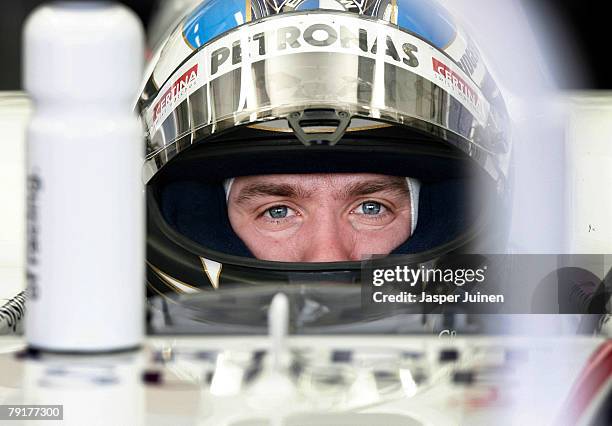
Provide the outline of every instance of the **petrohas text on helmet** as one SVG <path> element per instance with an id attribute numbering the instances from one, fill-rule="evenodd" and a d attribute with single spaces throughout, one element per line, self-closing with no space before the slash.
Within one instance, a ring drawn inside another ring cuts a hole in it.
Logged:
<path id="1" fill-rule="evenodd" d="M 399 28 L 346 14 L 322 13 L 290 14 L 246 24 L 223 35 L 202 46 L 190 45 L 194 53 L 166 80 L 147 112 L 147 118 L 156 130 L 174 109 L 195 91 L 230 73 L 240 70 L 240 81 L 246 96 L 259 87 L 260 83 L 250 78 L 263 79 L 258 70 L 266 70 L 265 75 L 289 76 L 295 84 L 307 84 L 316 73 L 327 72 L 325 67 L 329 60 L 349 66 L 354 63 L 371 71 L 357 78 L 373 79 L 372 84 L 382 84 L 399 70 L 404 70 L 430 81 L 448 91 L 450 95 L 463 105 L 482 123 L 486 122 L 490 107 L 480 89 L 467 73 L 467 61 L 456 62 L 421 38 Z M 312 75 L 296 72 L 285 61 L 296 63 L 313 61 L 322 65 L 311 67 Z M 385 108 L 384 98 L 371 100 L 376 108 Z M 388 71 L 383 70 L 395 70 L 386 78 Z"/>

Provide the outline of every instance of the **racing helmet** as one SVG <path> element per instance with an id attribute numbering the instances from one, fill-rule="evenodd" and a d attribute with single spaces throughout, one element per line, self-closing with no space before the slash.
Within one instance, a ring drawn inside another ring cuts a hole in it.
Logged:
<path id="1" fill-rule="evenodd" d="M 507 237 L 505 222 L 509 211 L 511 146 L 508 114 L 500 92 L 477 47 L 444 8 L 430 0 L 205 0 L 190 10 L 152 58 L 137 106 L 146 130 L 146 158 L 144 168 L 147 203 L 147 275 L 149 294 L 192 293 L 236 286 L 314 282 L 360 283 L 363 261 L 300 263 L 257 260 L 234 232 L 229 221 L 223 182 L 232 177 L 280 173 L 373 173 L 414 178 L 420 182 L 419 221 L 412 235 L 392 252 L 394 261 L 409 264 L 436 263 L 457 252 L 500 252 Z"/>

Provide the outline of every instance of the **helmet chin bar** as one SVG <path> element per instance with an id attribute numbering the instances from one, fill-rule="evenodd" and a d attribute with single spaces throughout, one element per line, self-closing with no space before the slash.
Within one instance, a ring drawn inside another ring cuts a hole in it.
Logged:
<path id="1" fill-rule="evenodd" d="M 294 112 L 289 114 L 287 118 L 289 125 L 300 142 L 306 146 L 317 145 L 326 145 L 331 146 L 335 145 L 341 140 L 351 123 L 352 118 L 348 112 L 331 109 L 307 109 L 300 112 Z M 306 132 L 307 129 L 320 126 L 331 127 L 335 127 L 334 133 L 324 132 Z"/>

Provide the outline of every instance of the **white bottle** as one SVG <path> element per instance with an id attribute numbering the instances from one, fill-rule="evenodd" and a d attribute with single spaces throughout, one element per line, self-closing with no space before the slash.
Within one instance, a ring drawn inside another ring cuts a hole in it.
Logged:
<path id="1" fill-rule="evenodd" d="M 34 103 L 34 112 L 27 134 L 28 152 L 27 278 L 29 295 L 25 325 L 27 342 L 32 348 L 63 352 L 101 352 L 127 350 L 138 347 L 144 336 L 144 190 L 140 173 L 143 162 L 142 130 L 132 109 L 142 74 L 144 40 L 142 26 L 136 16 L 124 7 L 112 2 L 58 1 L 38 8 L 27 20 L 24 32 L 24 84 Z"/>

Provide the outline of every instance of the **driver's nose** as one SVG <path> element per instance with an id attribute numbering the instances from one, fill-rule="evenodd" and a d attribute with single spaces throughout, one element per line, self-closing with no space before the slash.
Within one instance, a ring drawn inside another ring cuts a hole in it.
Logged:
<path id="1" fill-rule="evenodd" d="M 303 248 L 300 261 L 305 262 L 332 262 L 358 260 L 358 258 L 354 258 L 354 237 L 350 229 L 345 229 L 348 224 L 343 224 L 341 220 L 332 214 L 328 214 L 318 220 L 309 226 L 304 235 Z"/>

